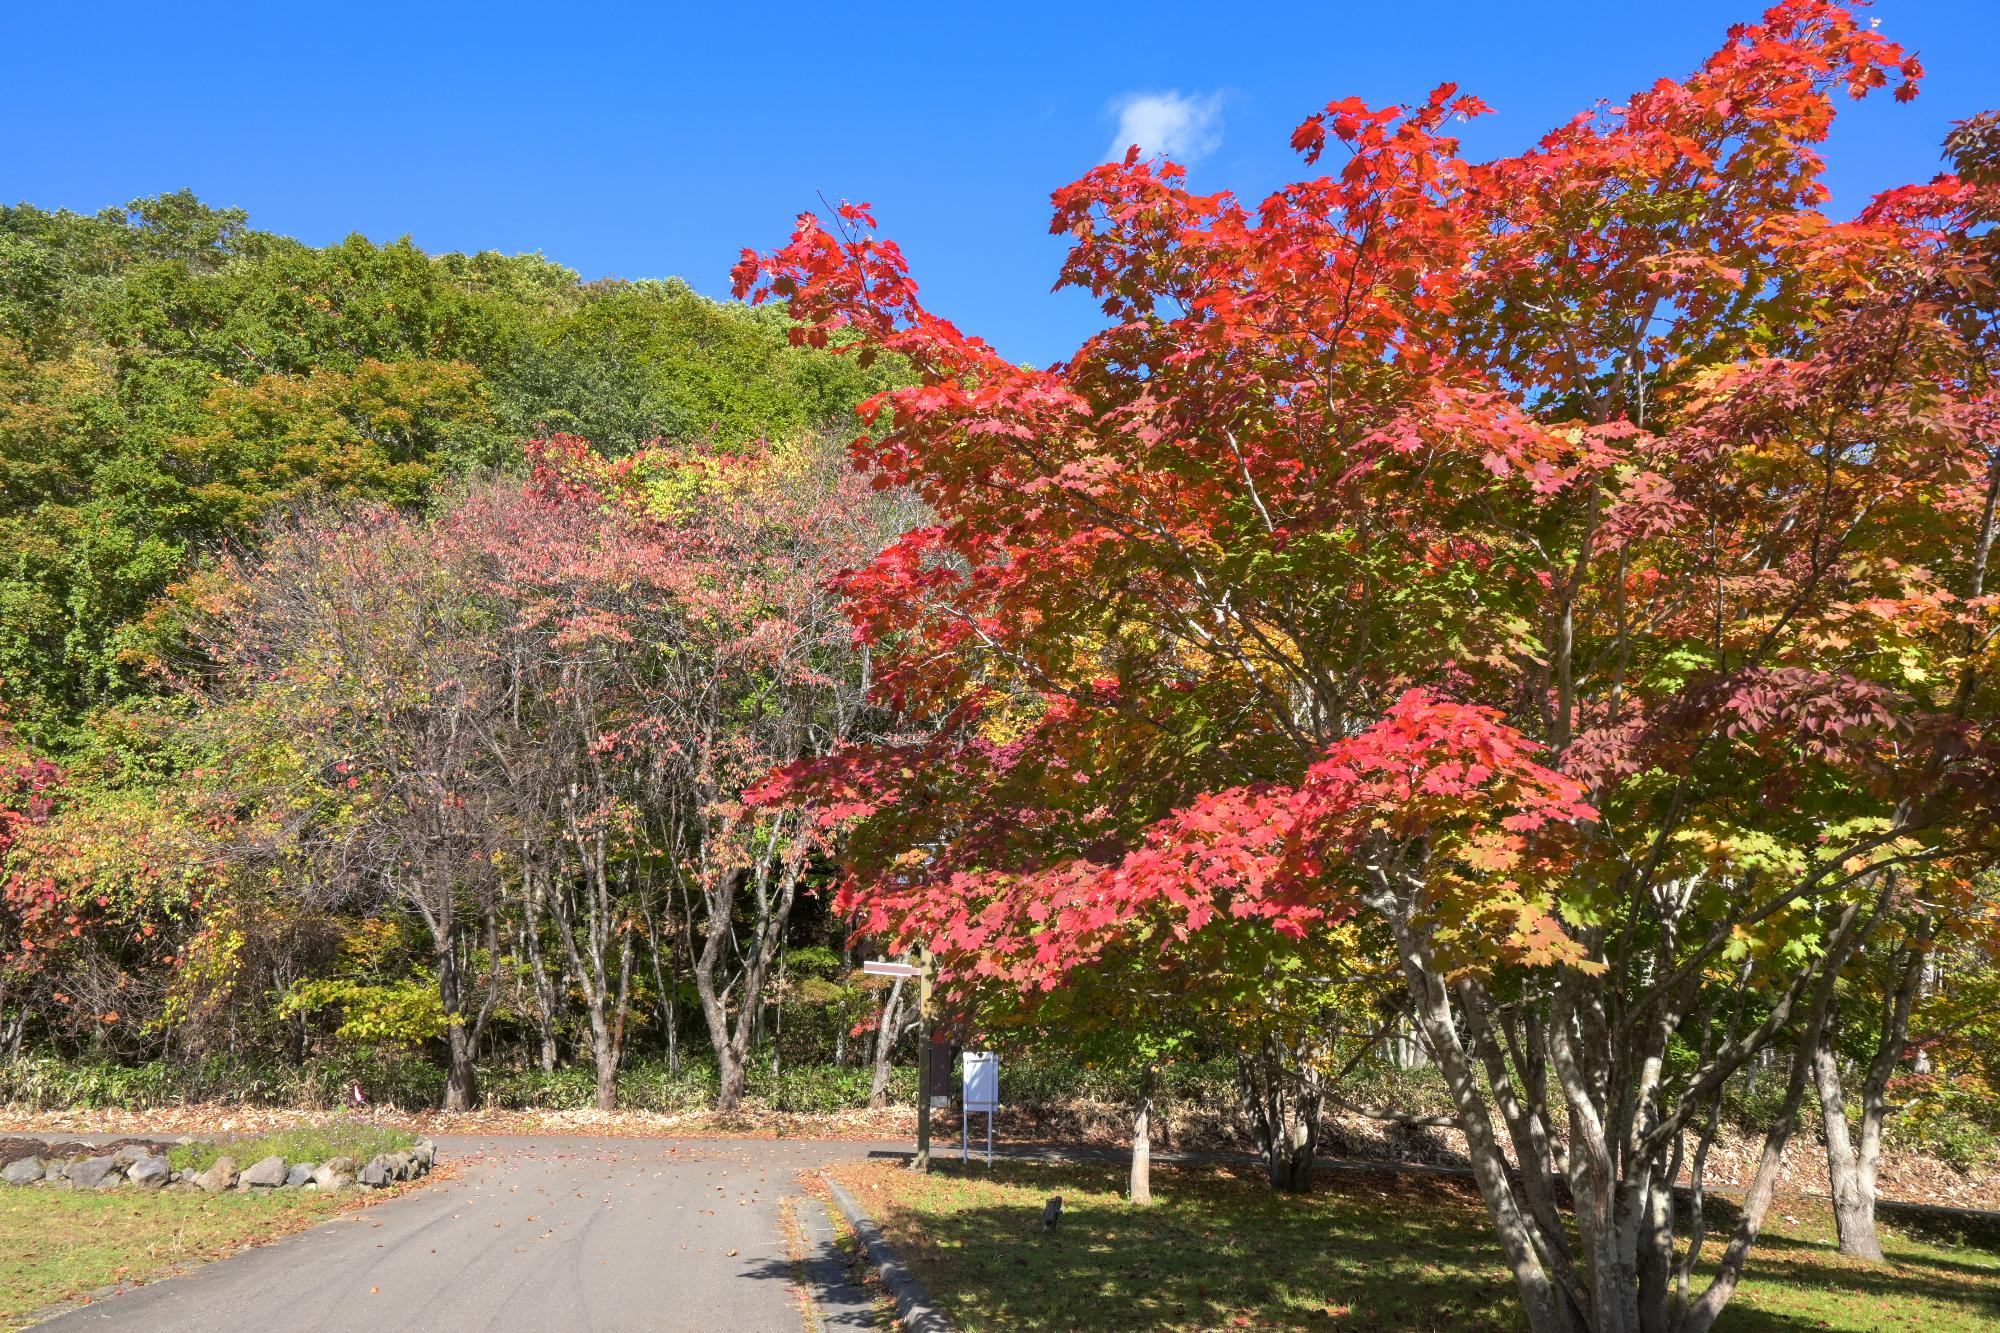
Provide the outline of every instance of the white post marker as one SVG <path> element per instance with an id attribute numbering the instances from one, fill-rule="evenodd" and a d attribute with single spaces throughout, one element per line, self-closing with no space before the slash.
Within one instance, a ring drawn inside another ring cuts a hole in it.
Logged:
<path id="1" fill-rule="evenodd" d="M 973 1112 L 984 1112 L 987 1117 L 987 1162 L 990 1168 L 993 1158 L 993 1118 L 999 1104 L 998 1089 L 998 1061 L 996 1053 L 965 1051 L 962 1060 L 962 1162 L 969 1162 L 969 1119 Z"/>

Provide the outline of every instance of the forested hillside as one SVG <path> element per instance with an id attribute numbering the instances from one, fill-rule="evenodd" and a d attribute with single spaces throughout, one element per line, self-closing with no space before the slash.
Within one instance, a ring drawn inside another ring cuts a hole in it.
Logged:
<path id="1" fill-rule="evenodd" d="M 434 1049 L 459 1105 L 473 1100 L 474 1050 L 551 1070 L 575 1055 L 596 1066 L 607 1104 L 630 1029 L 648 1022 L 647 1045 L 671 1051 L 713 998 L 718 1046 L 741 1068 L 811 847 L 744 876 L 772 829 L 711 811 L 772 764 L 818 743 L 833 712 L 857 723 L 845 637 L 822 585 L 840 561 L 866 558 L 883 510 L 849 475 L 837 441 L 889 369 L 790 344 L 783 313 L 710 301 L 678 281 L 590 281 L 538 255 L 428 254 L 407 240 L 307 246 L 181 192 L 86 216 L 23 205 L 0 210 L 0 850 L 0 1056 L 302 1062 Z M 824 948 L 789 963 L 831 975 L 838 960 Z M 805 942 L 836 937 L 821 911 Z"/>
<path id="2" fill-rule="evenodd" d="M 0 662 L 13 724 L 36 743 L 66 754 L 101 742 L 89 719 L 143 690 L 157 644 L 147 620 L 164 590 L 226 545 L 251 540 L 272 514 L 309 496 L 418 505 L 452 477 L 521 467 L 523 441 L 558 431 L 578 435 L 615 457 L 658 439 L 730 448 L 843 423 L 879 379 L 847 360 L 788 346 L 782 314 L 708 301 L 678 281 L 590 282 L 539 255 L 427 254 L 406 239 L 382 246 L 359 236 L 322 249 L 253 229 L 242 210 L 212 208 L 183 192 L 86 217 L 24 205 L 0 208 Z"/>

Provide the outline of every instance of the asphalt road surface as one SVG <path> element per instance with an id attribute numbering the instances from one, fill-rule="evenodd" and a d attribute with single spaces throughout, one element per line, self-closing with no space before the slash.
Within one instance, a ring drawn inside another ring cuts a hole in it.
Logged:
<path id="1" fill-rule="evenodd" d="M 804 1326 L 778 1209 L 800 1170 L 869 1153 L 871 1144 L 758 1140 L 734 1141 L 495 1137 L 438 1139 L 442 1157 L 458 1164 L 459 1175 L 274 1243 L 62 1314 L 39 1327 L 69 1333 L 103 1329 L 109 1333 L 397 1333 L 514 1330 L 555 1333 L 637 1330 L 801 1330 Z"/>

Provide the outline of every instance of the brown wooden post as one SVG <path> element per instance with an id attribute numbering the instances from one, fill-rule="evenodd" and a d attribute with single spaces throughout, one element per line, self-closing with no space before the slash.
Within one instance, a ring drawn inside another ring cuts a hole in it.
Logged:
<path id="1" fill-rule="evenodd" d="M 921 972 L 919 980 L 919 1023 L 918 1044 L 919 1056 L 917 1141 L 915 1155 L 911 1164 L 913 1170 L 927 1173 L 930 1165 L 930 1133 L 932 1086 L 932 958 L 927 946 L 917 950 Z"/>

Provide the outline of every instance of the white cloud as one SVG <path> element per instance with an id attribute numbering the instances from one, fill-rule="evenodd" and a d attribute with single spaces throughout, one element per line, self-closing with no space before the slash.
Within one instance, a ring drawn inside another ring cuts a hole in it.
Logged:
<path id="1" fill-rule="evenodd" d="M 1118 131 L 1105 155 L 1107 160 L 1121 160 L 1130 145 L 1138 144 L 1143 158 L 1162 153 L 1181 163 L 1190 163 L 1214 151 L 1222 143 L 1221 94 L 1191 95 L 1172 91 L 1129 94 L 1113 101 L 1111 109 L 1119 115 Z"/>

